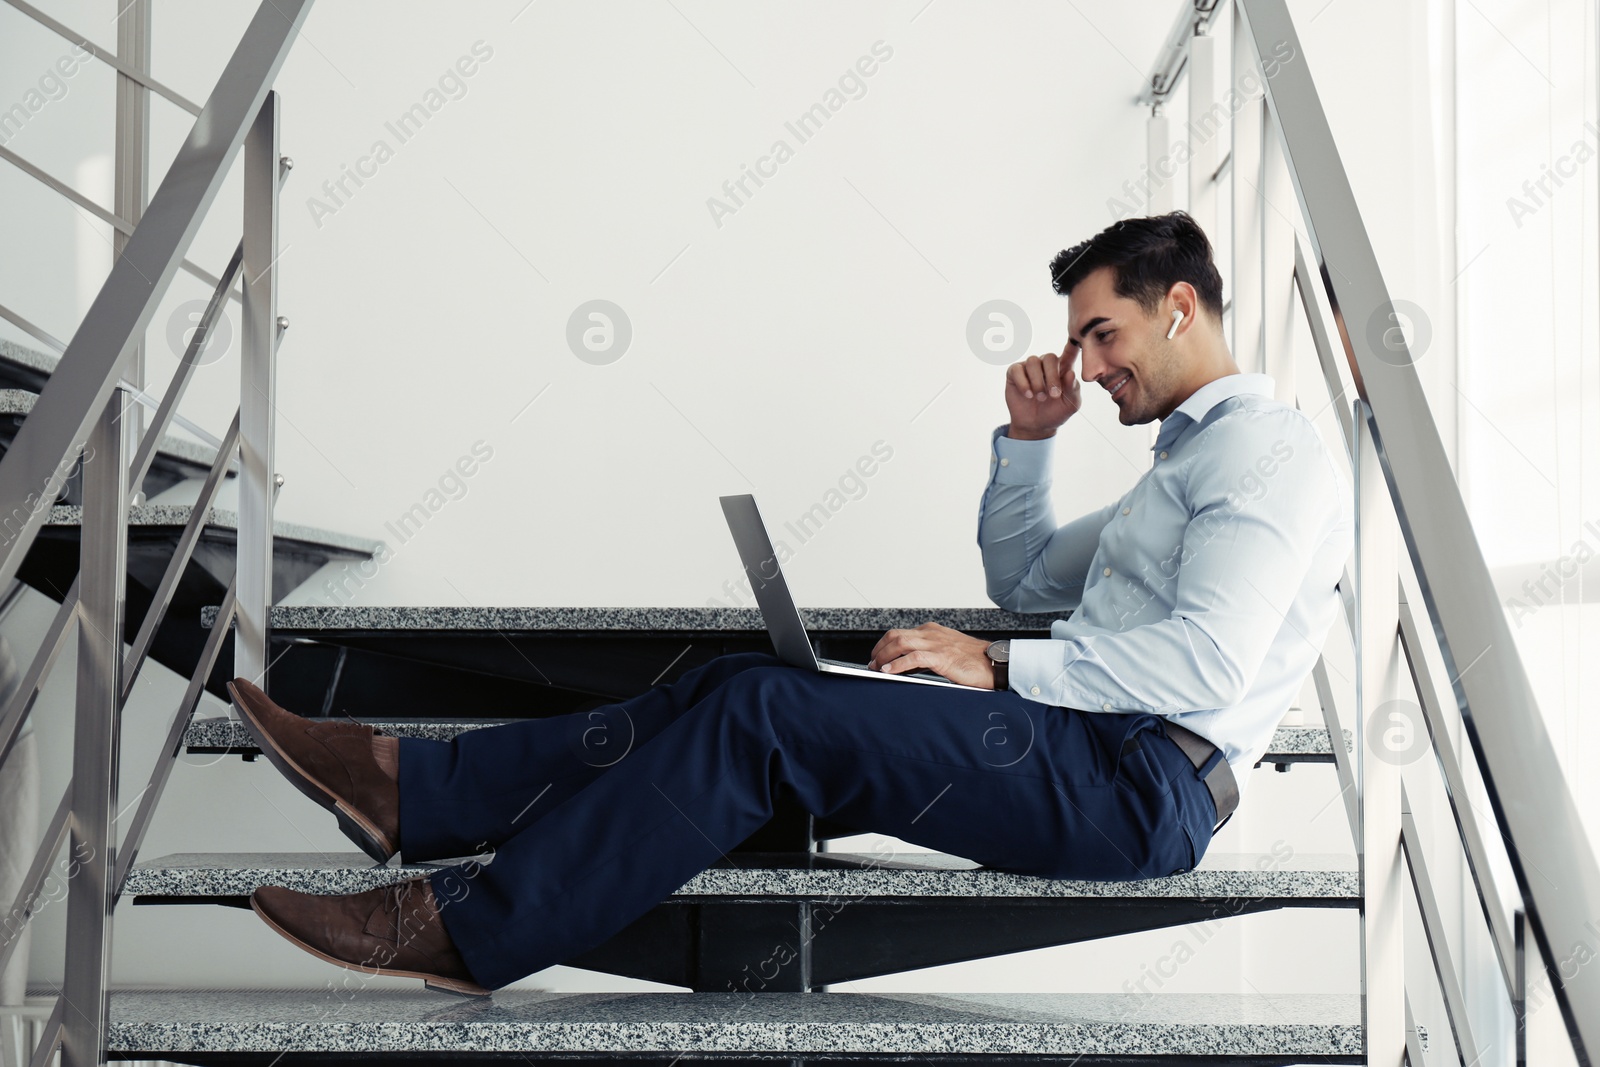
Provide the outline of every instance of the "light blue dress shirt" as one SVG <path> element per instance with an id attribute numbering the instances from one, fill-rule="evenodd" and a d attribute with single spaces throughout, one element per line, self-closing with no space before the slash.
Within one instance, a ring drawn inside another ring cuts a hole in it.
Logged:
<path id="1" fill-rule="evenodd" d="M 1038 441 L 1010 440 L 1003 424 L 991 434 L 991 475 L 981 500 L 977 535 L 991 600 L 1001 608 L 1024 612 L 1073 611 L 1050 625 L 1051 638 L 1011 641 L 1010 688 L 1049 705 L 1112 713 L 1156 713 L 1187 727 L 1220 747 L 1242 789 L 1322 650 L 1323 641 L 1341 606 L 1337 586 L 1353 545 L 1353 498 L 1310 418 L 1273 398 L 1273 380 L 1265 374 L 1233 374 L 1203 385 L 1162 421 L 1150 468 L 1118 501 L 1057 527 L 1050 497 L 1053 438 Z"/>

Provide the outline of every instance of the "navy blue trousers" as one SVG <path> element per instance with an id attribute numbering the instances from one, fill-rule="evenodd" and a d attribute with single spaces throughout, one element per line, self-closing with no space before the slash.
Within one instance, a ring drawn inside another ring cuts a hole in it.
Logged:
<path id="1" fill-rule="evenodd" d="M 1098 713 L 1034 703 L 1013 692 L 977 691 L 820 674 L 783 665 L 769 653 L 726 654 L 631 699 L 593 710 L 472 730 L 449 742 L 402 738 L 399 765 L 401 848 L 407 861 L 493 853 L 492 861 L 445 867 L 430 876 L 446 927 L 477 982 L 495 988 L 596 947 L 666 898 L 766 823 L 782 790 L 812 814 L 1002 870 L 1058 878 L 1121 880 L 1161 876 L 1192 869 L 1210 842 L 1216 810 L 1204 783 L 1154 715 Z"/>

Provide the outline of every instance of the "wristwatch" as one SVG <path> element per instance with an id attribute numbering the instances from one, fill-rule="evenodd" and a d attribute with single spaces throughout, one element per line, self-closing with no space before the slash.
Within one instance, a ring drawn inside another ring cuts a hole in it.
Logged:
<path id="1" fill-rule="evenodd" d="M 999 640 L 990 643 L 986 649 L 986 655 L 990 661 L 993 668 L 995 681 L 995 691 L 1003 691 L 1009 689 L 1009 640 Z"/>

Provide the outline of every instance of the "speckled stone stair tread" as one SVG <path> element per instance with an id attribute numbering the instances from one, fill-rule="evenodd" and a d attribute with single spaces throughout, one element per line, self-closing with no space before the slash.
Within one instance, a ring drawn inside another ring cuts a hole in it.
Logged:
<path id="1" fill-rule="evenodd" d="M 163 436 L 158 452 L 198 465 L 209 466 L 215 462 L 216 450 L 209 445 L 168 434 Z M 0 415 L 28 415 L 38 399 L 38 394 L 29 390 L 13 388 L 0 388 Z M 229 462 L 229 471 L 237 473 L 238 466 L 236 457 Z"/>
<path id="2" fill-rule="evenodd" d="M 1353 854 L 1294 854 L 1282 858 L 1250 853 L 1208 855 L 1195 871 L 1161 878 L 1131 881 L 1088 881 L 1054 880 L 981 869 L 967 860 L 935 853 L 903 853 L 888 861 L 869 854 L 823 853 L 821 870 L 789 866 L 715 866 L 697 875 L 676 892 L 682 896 L 996 897 L 1036 899 L 1103 897 L 1357 899 L 1360 879 Z M 315 854 L 192 853 L 171 855 L 140 862 L 131 873 L 125 892 L 135 896 L 212 898 L 246 896 L 259 884 L 281 885 L 312 893 L 350 893 L 409 878 L 435 865 L 379 866 L 360 854 Z"/>
<path id="3" fill-rule="evenodd" d="M 184 734 L 184 744 L 191 748 L 253 750 L 255 746 L 241 724 L 230 716 L 207 716 L 193 720 Z M 362 720 L 391 735 L 447 740 L 465 731 L 516 720 L 467 718 L 448 720 L 410 720 L 402 721 Z M 1327 729 L 1315 726 L 1280 726 L 1276 732 L 1266 756 L 1327 755 L 1331 750 Z"/>
<path id="4" fill-rule="evenodd" d="M 698 629 L 759 631 L 765 628 L 761 615 L 755 607 L 501 606 L 372 606 L 305 604 L 273 605 L 270 620 L 275 629 L 307 630 L 328 629 L 392 630 L 487 629 L 505 630 L 599 629 L 671 632 Z M 811 630 L 868 632 L 891 628 L 912 627 L 933 619 L 962 630 L 1039 630 L 1042 636 L 1059 614 L 1015 613 L 994 608 L 949 608 L 936 606 L 893 608 L 801 608 L 801 615 Z M 209 626 L 217 608 L 202 608 L 202 623 Z"/>
<path id="5" fill-rule="evenodd" d="M 298 541 L 372 555 L 383 547 L 383 542 L 340 532 L 278 520 L 274 522 L 274 535 L 277 539 Z M 130 526 L 163 526 L 182 527 L 188 522 L 193 509 L 189 505 L 169 504 L 146 504 L 128 507 L 128 522 Z M 69 505 L 55 505 L 49 510 L 46 526 L 82 526 L 82 507 Z M 238 512 L 224 508 L 212 507 L 208 519 L 210 525 L 237 530 Z"/>
<path id="6" fill-rule="evenodd" d="M 1358 995 L 1159 994 L 1149 997 L 1109 994 L 1048 994 L 676 993 L 598 994 L 504 991 L 487 1001 L 465 1002 L 435 994 L 385 991 L 204 991 L 114 993 L 108 1047 L 115 1052 L 208 1051 L 332 1052 L 424 1050 L 613 1053 L 721 1051 L 907 1054 L 1058 1054 L 1099 1053 L 1163 1055 L 1290 1054 L 1343 1057 L 1360 1055 L 1361 1045 Z"/>

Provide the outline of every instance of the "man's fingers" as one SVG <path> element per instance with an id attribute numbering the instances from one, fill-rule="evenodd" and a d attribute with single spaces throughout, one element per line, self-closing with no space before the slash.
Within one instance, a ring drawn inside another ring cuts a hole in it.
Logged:
<path id="1" fill-rule="evenodd" d="M 875 645 L 867 666 L 883 670 L 885 665 L 903 656 L 909 655 L 925 646 L 926 639 L 917 631 L 939 626 L 935 623 L 927 622 L 912 630 L 896 629 L 888 631 Z"/>
<path id="2" fill-rule="evenodd" d="M 1031 391 L 1036 394 L 1041 394 L 1045 392 L 1047 385 L 1042 362 L 1038 356 L 1029 356 L 1024 364 L 1026 375 Z"/>
<path id="3" fill-rule="evenodd" d="M 1045 387 L 1050 396 L 1061 396 L 1063 391 L 1063 385 L 1060 373 L 1060 357 L 1054 354 L 1048 353 L 1042 357 L 1042 368 L 1045 380 Z"/>
<path id="4" fill-rule="evenodd" d="M 905 630 L 891 629 L 884 634 L 875 645 L 869 659 L 869 667 L 877 667 L 894 658 L 898 653 L 898 647 Z"/>
<path id="5" fill-rule="evenodd" d="M 931 668 L 931 664 L 926 662 L 930 655 L 923 650 L 911 650 L 886 662 L 882 669 L 889 673 L 899 673 L 924 667 Z"/>

